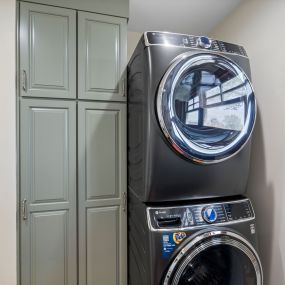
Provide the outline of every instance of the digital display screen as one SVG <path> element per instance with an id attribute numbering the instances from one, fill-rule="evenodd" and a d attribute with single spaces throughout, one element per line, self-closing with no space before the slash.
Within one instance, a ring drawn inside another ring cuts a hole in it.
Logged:
<path id="1" fill-rule="evenodd" d="M 244 219 L 252 217 L 252 213 L 249 204 L 246 202 L 242 202 L 244 203 L 234 203 L 225 205 L 225 209 L 229 220 L 235 220 Z"/>
<path id="2" fill-rule="evenodd" d="M 227 52 L 230 52 L 239 54 L 240 52 L 239 46 L 234 44 L 228 43 L 224 43 L 224 45 L 226 49 Z"/>
<path id="3" fill-rule="evenodd" d="M 231 211 L 231 213 L 233 217 L 240 218 L 244 215 L 244 210 L 242 206 L 243 205 L 237 204 L 232 204 L 230 205 Z"/>

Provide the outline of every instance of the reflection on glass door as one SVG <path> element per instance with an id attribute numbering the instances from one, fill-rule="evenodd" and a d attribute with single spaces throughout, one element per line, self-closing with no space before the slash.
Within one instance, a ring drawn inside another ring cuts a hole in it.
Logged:
<path id="1" fill-rule="evenodd" d="M 191 159 L 200 160 L 204 163 L 213 163 L 226 158 L 239 151 L 249 138 L 253 129 L 255 120 L 256 106 L 254 94 L 249 80 L 241 68 L 227 58 L 218 55 L 208 54 L 200 54 L 195 56 L 184 57 L 179 61 L 171 66 L 162 80 L 157 98 L 157 113 L 161 127 L 165 135 L 172 145 L 176 145 L 175 150 L 187 157 Z"/>
<path id="2" fill-rule="evenodd" d="M 207 71 L 198 70 L 185 77 L 185 79 L 180 81 L 180 83 L 176 89 L 176 113 L 185 124 L 191 126 L 207 127 L 223 129 L 227 130 L 240 131 L 243 129 L 246 117 L 246 100 L 245 96 L 246 92 L 246 82 L 242 81 L 240 77 L 236 76 L 223 82 L 223 78 L 218 78 L 216 74 L 211 74 Z M 194 85 L 193 79 L 197 80 Z"/>

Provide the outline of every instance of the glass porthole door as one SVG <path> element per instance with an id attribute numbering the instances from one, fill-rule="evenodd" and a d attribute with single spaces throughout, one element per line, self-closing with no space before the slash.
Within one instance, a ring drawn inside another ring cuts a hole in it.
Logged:
<path id="1" fill-rule="evenodd" d="M 258 256 L 253 247 L 244 239 L 235 233 L 229 232 L 220 232 L 218 231 L 205 234 L 196 238 L 187 244 L 174 260 L 170 266 L 162 285 L 251 285 L 263 285 L 263 280 L 262 267 Z"/>
<path id="2" fill-rule="evenodd" d="M 254 126 L 256 113 L 256 104 L 253 89 L 248 78 L 242 69 L 236 64 L 227 58 L 219 55 L 211 54 L 201 54 L 188 56 L 185 54 L 182 58 L 172 64 L 164 76 L 160 84 L 157 96 L 157 114 L 161 129 L 175 151 L 187 158 L 199 163 L 205 164 L 216 163 L 226 159 L 234 155 L 245 145 L 251 134 Z"/>

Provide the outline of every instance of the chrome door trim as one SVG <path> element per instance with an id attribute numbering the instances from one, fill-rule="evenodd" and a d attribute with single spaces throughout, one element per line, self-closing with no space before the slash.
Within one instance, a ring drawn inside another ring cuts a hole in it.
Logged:
<path id="1" fill-rule="evenodd" d="M 241 219 L 236 221 L 232 221 L 214 224 L 214 226 L 228 226 L 233 224 L 237 224 L 245 222 L 254 221 L 255 219 L 255 212 L 251 202 L 251 200 L 246 198 L 247 199 L 243 199 L 236 201 L 220 202 L 204 204 L 198 204 L 169 207 L 147 207 L 146 212 L 147 210 L 147 220 L 149 229 L 153 232 L 168 232 L 185 231 L 195 229 L 201 229 L 206 227 L 209 226 L 208 224 L 196 226 L 190 226 L 183 228 L 184 227 L 176 228 L 169 228 L 157 229 L 153 228 L 150 217 L 150 210 L 153 209 L 161 210 L 166 209 L 187 208 L 193 206 L 201 206 L 202 208 L 210 206 L 218 205 L 223 204 L 221 205 L 230 204 L 234 204 L 238 203 L 247 202 L 250 204 L 253 216 L 250 218 Z"/>
<path id="2" fill-rule="evenodd" d="M 207 56 L 214 56 L 209 52 L 200 53 L 196 55 L 193 55 L 193 52 L 187 52 L 182 54 L 177 60 L 172 63 L 164 75 L 159 85 L 156 100 L 156 111 L 159 123 L 160 126 L 166 138 L 171 145 L 173 150 L 181 154 L 188 159 L 200 164 L 213 164 L 228 160 L 237 154 L 242 150 L 249 140 L 252 134 L 256 121 L 257 108 L 256 105 L 256 99 L 254 95 L 254 101 L 255 115 L 253 119 L 254 120 L 252 128 L 248 134 L 244 134 L 244 129 L 241 133 L 231 144 L 224 148 L 219 152 L 221 153 L 225 151 L 235 145 L 243 136 L 247 135 L 247 138 L 239 149 L 234 152 L 230 155 L 219 159 L 205 160 L 197 158 L 182 150 L 180 146 L 174 141 L 167 129 L 163 116 L 163 108 L 162 104 L 163 94 L 165 90 L 164 87 L 167 80 L 170 74 L 176 66 L 180 64 L 184 61 L 186 61 L 181 68 L 175 78 L 177 78 L 187 69 L 191 66 L 186 59 L 189 58 L 189 59 L 198 57 Z M 234 62 L 226 56 L 220 55 L 213 55 L 222 58 L 230 63 L 234 68 L 238 68 L 242 73 L 245 78 L 248 82 L 249 86 L 254 94 L 254 89 L 249 78 L 238 64 Z M 190 141 L 190 143 L 194 150 L 198 147 Z M 214 154 L 220 154 L 215 150 L 211 152 Z M 171 92 L 173 93 L 173 83 Z M 175 114 L 170 114 L 173 116 Z M 205 149 L 205 153 L 207 152 Z"/>
<path id="3" fill-rule="evenodd" d="M 251 261 L 254 267 L 256 273 L 257 281 L 257 285 L 263 285 L 263 271 L 261 262 L 258 254 L 254 248 L 248 240 L 244 238 L 240 235 L 230 231 L 224 230 L 220 231 L 216 230 L 214 231 L 210 231 L 197 236 L 186 245 L 176 256 L 174 260 L 171 264 L 167 272 L 163 282 L 163 285 L 177 285 L 180 277 L 189 262 L 194 258 L 200 253 L 206 249 L 216 245 L 223 245 L 221 244 L 232 246 L 242 251 Z M 210 241 L 202 244 L 188 255 L 181 265 L 178 266 L 178 270 L 175 270 L 179 261 L 182 259 L 189 250 L 204 239 L 212 237 L 218 237 L 223 236 L 229 237 L 229 240 Z M 170 278 L 174 281 L 170 284 Z M 173 277 L 174 271 L 175 273 Z"/>

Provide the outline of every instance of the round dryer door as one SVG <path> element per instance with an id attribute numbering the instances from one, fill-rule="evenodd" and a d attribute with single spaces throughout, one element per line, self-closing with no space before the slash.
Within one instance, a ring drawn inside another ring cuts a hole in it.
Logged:
<path id="1" fill-rule="evenodd" d="M 195 238 L 191 241 L 179 252 L 170 266 L 162 283 L 164 285 L 253 285 L 263 285 L 263 277 L 261 264 L 258 255 L 252 246 L 247 240 L 232 232 L 222 231 L 214 231 L 205 233 Z"/>
<path id="2" fill-rule="evenodd" d="M 182 58 L 172 64 L 164 76 L 160 84 L 157 97 L 157 113 L 160 125 L 165 135 L 171 144 L 174 150 L 189 159 L 202 164 L 216 163 L 226 159 L 234 155 L 245 145 L 251 134 L 254 126 L 256 114 L 256 102 L 252 86 L 248 78 L 242 69 L 235 63 L 229 59 L 223 56 L 212 54 L 203 54 L 188 56 L 185 53 Z"/>

